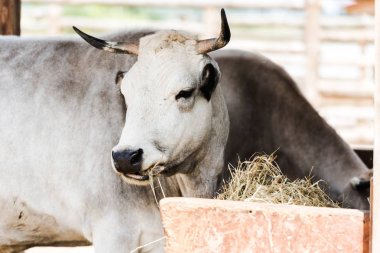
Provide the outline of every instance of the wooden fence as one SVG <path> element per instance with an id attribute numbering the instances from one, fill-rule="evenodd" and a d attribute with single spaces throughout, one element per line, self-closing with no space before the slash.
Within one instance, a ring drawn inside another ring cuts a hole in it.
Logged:
<path id="1" fill-rule="evenodd" d="M 262 53 L 283 66 L 293 76 L 308 99 L 318 108 L 320 112 L 350 144 L 372 144 L 373 94 L 373 61 L 374 21 L 373 16 L 363 15 L 327 15 L 322 11 L 321 0 L 280 1 L 250 0 L 241 1 L 225 0 L 115 0 L 23 0 L 22 17 L 22 34 L 32 34 L 45 31 L 52 35 L 59 34 L 70 30 L 72 25 L 97 33 L 112 31 L 118 29 L 127 29 L 145 27 L 160 29 L 181 29 L 197 33 L 204 37 L 215 36 L 219 27 L 219 9 L 225 7 L 232 30 L 232 39 L 228 47 Z M 111 7 L 138 9 L 173 9 L 173 14 L 179 11 L 180 15 L 170 15 L 153 20 L 113 17 L 112 13 L 96 18 L 66 15 L 65 10 L 68 6 L 83 8 L 92 5 L 103 6 L 105 11 Z"/>

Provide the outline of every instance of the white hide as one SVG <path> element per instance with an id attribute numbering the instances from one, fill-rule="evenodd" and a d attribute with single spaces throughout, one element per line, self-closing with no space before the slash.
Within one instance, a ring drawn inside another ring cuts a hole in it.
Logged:
<path id="1" fill-rule="evenodd" d="M 208 101 L 204 98 L 199 90 L 202 70 L 209 62 L 218 70 L 216 62 L 206 55 L 197 54 L 194 39 L 190 39 L 185 35 L 172 31 L 165 31 L 145 37 L 140 40 L 140 49 L 138 60 L 125 76 L 121 84 L 121 91 L 124 96 L 127 108 L 126 121 L 119 143 L 113 150 L 130 149 L 135 150 L 140 148 L 144 150 L 142 170 L 146 170 L 157 164 L 180 163 L 196 150 L 205 149 L 200 152 L 205 154 L 211 152 L 219 160 L 222 156 L 224 148 L 215 148 L 207 151 L 206 146 L 211 140 L 212 129 L 221 125 L 218 135 L 218 145 L 225 143 L 229 132 L 223 129 L 228 127 L 228 116 L 218 112 L 218 117 L 222 116 L 220 122 L 213 122 L 213 115 L 219 110 L 226 110 L 223 106 L 224 99 L 220 94 L 220 87 L 217 88 L 215 102 L 223 107 L 216 109 L 214 103 Z M 182 90 L 187 90 L 195 88 L 193 95 L 187 99 L 182 98 L 177 101 L 174 97 Z M 154 146 L 154 142 L 158 142 L 166 151 L 160 151 Z M 218 170 L 212 176 L 207 174 L 207 178 L 213 178 L 222 171 Z M 131 179 L 126 181 L 134 183 Z M 213 163 L 208 165 L 214 167 Z"/>
<path id="2" fill-rule="evenodd" d="M 224 148 L 227 140 L 229 123 L 227 111 L 219 84 L 208 102 L 197 89 L 192 98 L 186 101 L 177 101 L 173 98 L 180 90 L 190 87 L 198 87 L 203 66 L 208 63 L 216 64 L 209 56 L 195 54 L 195 41 L 173 31 L 166 31 L 141 39 L 139 60 L 129 69 L 135 59 L 127 55 L 116 55 L 90 48 L 87 44 L 74 41 L 25 41 L 21 39 L 0 39 L 0 87 L 2 92 L 0 122 L 0 252 L 15 252 L 37 245 L 79 245 L 94 244 L 95 252 L 128 252 L 137 247 L 163 237 L 159 212 L 149 186 L 137 186 L 129 184 L 113 171 L 110 159 L 111 149 L 126 146 L 144 148 L 144 169 L 157 162 L 178 165 L 179 173 L 170 177 L 160 177 L 165 193 L 169 196 L 213 197 L 218 177 L 223 168 Z M 127 114 L 123 108 L 124 101 L 113 82 L 118 70 L 129 70 L 120 86 L 127 106 Z M 163 242 L 153 246 L 146 252 L 163 252 Z M 159 151 L 153 146 L 155 140 L 165 147 L 165 152 Z M 191 153 L 191 163 L 186 159 Z"/>

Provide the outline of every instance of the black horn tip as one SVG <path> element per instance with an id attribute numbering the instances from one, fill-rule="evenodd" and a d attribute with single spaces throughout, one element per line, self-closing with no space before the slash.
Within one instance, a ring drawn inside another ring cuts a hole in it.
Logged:
<path id="1" fill-rule="evenodd" d="M 79 29 L 74 26 L 73 27 L 74 31 L 82 38 L 87 42 L 94 47 L 99 49 L 106 50 L 108 46 L 108 42 L 94 37 L 87 34 L 83 32 Z"/>
<path id="2" fill-rule="evenodd" d="M 223 7 L 221 10 L 221 16 L 225 16 L 224 17 L 226 16 L 225 11 L 225 9 Z"/>
<path id="3" fill-rule="evenodd" d="M 84 36 L 85 38 L 87 34 L 86 34 L 77 28 L 78 27 L 72 26 L 73 30 L 81 37 L 84 39 Z"/>
<path id="4" fill-rule="evenodd" d="M 224 8 L 222 8 L 221 11 L 221 22 L 222 20 L 221 29 L 222 29 L 221 34 L 225 43 L 225 45 L 230 41 L 231 35 L 230 29 L 228 23 L 226 15 Z"/>
<path id="5" fill-rule="evenodd" d="M 83 32 L 79 29 L 76 27 L 74 26 L 72 27 L 75 32 L 80 36 L 85 39 L 86 38 L 91 37 L 89 35 Z"/>
<path id="6" fill-rule="evenodd" d="M 224 8 L 222 8 L 221 11 L 221 28 L 220 33 L 218 38 L 217 38 L 202 40 L 197 41 L 197 52 L 200 54 L 205 54 L 209 52 L 217 50 L 227 45 L 230 40 L 231 35 L 227 19 Z"/>
<path id="7" fill-rule="evenodd" d="M 87 40 L 90 36 L 91 38 L 91 36 L 83 32 L 79 29 L 77 27 L 73 26 L 73 30 L 81 37 L 87 41 L 86 38 Z"/>

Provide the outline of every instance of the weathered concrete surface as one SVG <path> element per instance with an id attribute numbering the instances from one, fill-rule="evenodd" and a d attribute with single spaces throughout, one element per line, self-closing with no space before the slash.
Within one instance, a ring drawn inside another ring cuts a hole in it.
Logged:
<path id="1" fill-rule="evenodd" d="M 166 253 L 190 252 L 192 253 L 203 252 L 233 253 L 274 252 L 283 253 L 287 252 L 314 253 L 329 252 L 359 253 L 368 252 L 368 219 L 367 215 L 358 210 L 291 206 L 242 202 L 186 198 L 166 198 L 160 201 L 161 213 L 167 242 Z"/>

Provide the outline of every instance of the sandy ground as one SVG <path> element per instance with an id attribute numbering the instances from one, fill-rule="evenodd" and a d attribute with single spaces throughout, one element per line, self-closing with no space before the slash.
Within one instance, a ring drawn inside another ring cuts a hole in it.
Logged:
<path id="1" fill-rule="evenodd" d="M 93 247 L 89 246 L 87 247 L 37 247 L 24 251 L 27 253 L 92 253 L 94 252 Z"/>

